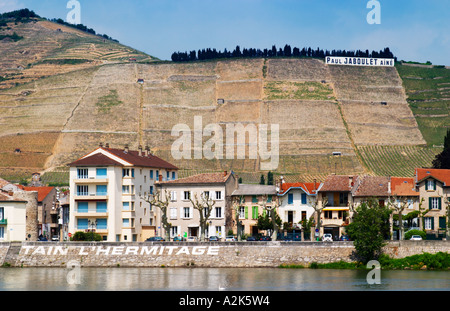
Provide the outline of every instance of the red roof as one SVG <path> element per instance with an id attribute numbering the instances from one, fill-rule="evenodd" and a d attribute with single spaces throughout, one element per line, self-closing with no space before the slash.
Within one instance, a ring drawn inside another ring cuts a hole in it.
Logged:
<path id="1" fill-rule="evenodd" d="M 281 184 L 280 195 L 284 195 L 289 189 L 294 188 L 299 188 L 303 189 L 306 193 L 311 194 L 315 194 L 320 185 L 320 183 L 306 183 L 298 182 L 296 183 L 283 183 Z"/>
<path id="2" fill-rule="evenodd" d="M 49 194 L 53 189 L 56 189 L 53 187 L 24 187 L 22 186 L 21 188 L 26 191 L 30 191 L 29 192 L 33 191 L 37 191 L 38 193 L 38 202 L 42 202 Z"/>
<path id="3" fill-rule="evenodd" d="M 331 192 L 335 191 L 340 192 L 347 192 L 351 191 L 354 185 L 357 181 L 358 176 L 338 175 L 331 175 L 327 177 L 320 190 L 320 192 L 327 192 L 327 191 Z"/>
<path id="4" fill-rule="evenodd" d="M 361 197 L 369 197 L 373 196 L 380 197 L 387 196 L 389 195 L 388 190 L 389 177 L 377 176 L 363 176 L 357 184 L 357 186 L 354 190 L 353 195 Z"/>
<path id="5" fill-rule="evenodd" d="M 391 191 L 392 195 L 401 196 L 419 196 L 419 192 L 415 191 L 415 183 L 414 178 L 400 177 L 391 177 Z"/>
<path id="6" fill-rule="evenodd" d="M 420 168 L 416 169 L 416 181 L 417 183 L 428 178 L 430 176 L 444 183 L 444 186 L 450 186 L 450 169 L 433 169 L 423 168 Z"/>
<path id="7" fill-rule="evenodd" d="M 140 156 L 138 151 L 134 151 L 130 150 L 126 151 L 123 149 L 119 149 L 100 147 L 99 149 L 104 150 L 135 166 L 141 167 L 162 168 L 167 169 L 178 170 L 177 167 L 164 160 L 160 158 L 150 154 L 147 157 L 144 152 Z M 69 166 L 111 166 L 123 166 L 122 164 L 107 156 L 103 154 L 98 153 L 91 156 L 83 158 L 69 164 Z"/>

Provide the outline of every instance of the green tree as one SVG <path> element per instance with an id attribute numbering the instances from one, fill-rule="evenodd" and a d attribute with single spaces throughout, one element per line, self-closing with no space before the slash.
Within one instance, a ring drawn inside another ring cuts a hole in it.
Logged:
<path id="1" fill-rule="evenodd" d="M 261 175 L 260 178 L 260 185 L 265 185 L 265 179 L 264 175 Z"/>
<path id="2" fill-rule="evenodd" d="M 446 135 L 444 139 L 444 148 L 442 152 L 436 156 L 432 163 L 434 169 L 450 169 L 450 129 L 448 129 Z"/>
<path id="3" fill-rule="evenodd" d="M 347 226 L 346 231 L 352 241 L 353 239 L 356 252 L 356 256 L 361 262 L 366 263 L 371 260 L 376 259 L 382 254 L 382 248 L 385 244 L 385 240 L 389 238 L 390 232 L 390 222 L 389 222 L 392 211 L 389 207 L 381 205 L 375 200 L 370 200 L 366 202 L 362 202 L 357 208 L 353 217 L 353 222 Z"/>
<path id="4" fill-rule="evenodd" d="M 267 175 L 267 185 L 274 185 L 273 173 L 270 170 Z"/>

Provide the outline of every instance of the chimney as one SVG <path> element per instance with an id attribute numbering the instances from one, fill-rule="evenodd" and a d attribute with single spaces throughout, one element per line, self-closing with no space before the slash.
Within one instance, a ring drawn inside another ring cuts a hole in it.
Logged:
<path id="1" fill-rule="evenodd" d="M 313 191 L 316 192 L 316 179 L 314 179 L 313 182 Z"/>
<path id="2" fill-rule="evenodd" d="M 125 153 L 128 153 L 129 151 L 129 146 L 130 145 L 126 144 L 124 150 Z"/>
<path id="3" fill-rule="evenodd" d="M 150 149 L 149 146 L 146 146 L 145 149 L 145 156 L 148 157 L 150 153 Z"/>
<path id="4" fill-rule="evenodd" d="M 100 145 L 98 146 L 102 148 L 103 147 L 103 143 L 101 141 L 99 144 Z"/>
<path id="5" fill-rule="evenodd" d="M 353 181 L 353 176 L 349 176 L 349 188 L 352 188 L 354 184 Z"/>
<path id="6" fill-rule="evenodd" d="M 139 156 L 142 157 L 143 155 L 143 149 L 141 145 L 140 144 L 138 149 L 139 151 Z"/>
<path id="7" fill-rule="evenodd" d="M 225 170 L 223 175 L 225 178 L 228 174 L 227 170 L 226 172 Z"/>
<path id="8" fill-rule="evenodd" d="M 109 143 L 106 143 L 105 147 L 108 148 L 109 148 Z"/>

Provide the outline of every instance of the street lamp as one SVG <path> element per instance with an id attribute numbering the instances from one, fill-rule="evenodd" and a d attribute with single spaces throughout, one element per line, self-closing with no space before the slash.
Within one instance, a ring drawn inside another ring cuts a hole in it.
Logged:
<path id="1" fill-rule="evenodd" d="M 94 221 L 90 220 L 88 222 L 88 228 L 91 228 L 90 233 L 91 231 L 91 241 L 95 240 L 94 239 L 94 232 L 97 227 L 97 220 Z"/>

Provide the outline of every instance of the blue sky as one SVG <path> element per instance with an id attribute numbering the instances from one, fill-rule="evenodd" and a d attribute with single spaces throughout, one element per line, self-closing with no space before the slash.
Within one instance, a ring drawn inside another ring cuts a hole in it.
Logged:
<path id="1" fill-rule="evenodd" d="M 105 33 L 127 45 L 162 59 L 170 59 L 172 52 L 196 50 L 204 48 L 232 49 L 236 46 L 258 48 L 269 48 L 274 44 L 282 48 L 286 43 L 292 46 L 352 50 L 359 49 L 380 50 L 387 46 L 401 59 L 450 65 L 450 0 L 378 0 L 381 5 L 381 24 L 368 25 L 366 18 L 371 9 L 366 8 L 368 0 L 157 0 L 78 0 L 81 5 L 81 22 L 99 33 Z M 43 17 L 65 19 L 69 11 L 66 7 L 68 0 L 0 0 L 0 12 L 27 7 Z"/>

